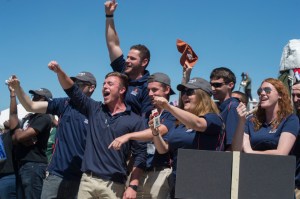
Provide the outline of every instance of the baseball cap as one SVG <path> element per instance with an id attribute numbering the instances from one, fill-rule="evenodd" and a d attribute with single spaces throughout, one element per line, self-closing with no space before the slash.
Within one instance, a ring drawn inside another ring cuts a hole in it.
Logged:
<path id="1" fill-rule="evenodd" d="M 210 96 L 212 96 L 212 89 L 210 83 L 204 79 L 202 78 L 196 77 L 191 79 L 190 79 L 188 83 L 184 84 L 180 84 L 177 86 L 177 90 L 181 91 L 185 89 L 185 88 L 196 89 L 200 89 L 204 91 Z"/>
<path id="2" fill-rule="evenodd" d="M 169 76 L 163 73 L 159 73 L 159 72 L 157 73 L 153 73 L 153 74 L 149 76 L 147 81 L 148 83 L 153 82 L 159 82 L 164 84 L 170 86 L 170 95 L 172 95 L 176 93 L 172 90 L 171 86 L 171 82 Z"/>
<path id="3" fill-rule="evenodd" d="M 37 90 L 29 90 L 29 93 L 34 95 L 34 94 L 42 96 L 44 96 L 47 100 L 52 99 L 52 94 L 48 89 L 44 88 L 41 88 Z"/>
<path id="4" fill-rule="evenodd" d="M 96 83 L 96 79 L 93 74 L 89 72 L 84 71 L 79 73 L 78 73 L 76 77 L 71 77 L 71 79 L 75 82 L 77 80 L 78 80 L 91 83 L 91 84 L 96 86 L 97 82 Z"/>

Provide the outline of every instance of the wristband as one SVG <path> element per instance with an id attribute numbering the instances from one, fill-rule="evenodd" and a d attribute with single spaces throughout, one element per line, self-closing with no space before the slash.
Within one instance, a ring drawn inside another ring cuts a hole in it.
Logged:
<path id="1" fill-rule="evenodd" d="M 10 96 L 12 98 L 17 96 Z"/>
<path id="2" fill-rule="evenodd" d="M 129 185 L 128 187 L 132 188 L 134 191 L 137 191 L 138 187 L 137 185 Z"/>
<path id="3" fill-rule="evenodd" d="M 158 136 L 159 134 L 159 130 L 155 131 L 157 130 L 154 131 L 156 132 L 155 134 L 153 130 L 152 133 L 153 136 Z"/>
<path id="4" fill-rule="evenodd" d="M 110 15 L 106 14 L 106 18 L 113 18 L 114 15 L 112 14 Z"/>

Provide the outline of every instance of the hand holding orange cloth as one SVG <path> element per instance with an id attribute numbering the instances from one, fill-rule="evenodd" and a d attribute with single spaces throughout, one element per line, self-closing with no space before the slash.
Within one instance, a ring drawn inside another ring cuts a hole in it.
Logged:
<path id="1" fill-rule="evenodd" d="M 179 39 L 178 38 L 176 44 L 179 52 L 183 54 L 182 55 L 180 59 L 180 64 L 185 68 L 190 67 L 188 68 L 192 68 L 195 65 L 198 60 L 198 57 L 191 47 L 185 42 Z"/>

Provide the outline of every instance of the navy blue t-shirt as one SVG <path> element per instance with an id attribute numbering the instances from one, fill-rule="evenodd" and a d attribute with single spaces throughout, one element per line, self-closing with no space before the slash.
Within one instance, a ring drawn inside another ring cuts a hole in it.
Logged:
<path id="1" fill-rule="evenodd" d="M 114 115 L 111 115 L 107 107 L 102 102 L 98 102 L 84 95 L 75 84 L 74 86 L 66 90 L 67 95 L 71 98 L 71 101 L 75 104 L 77 109 L 88 118 L 90 131 L 87 133 L 85 150 L 83 159 L 82 168 L 82 172 L 91 172 L 95 175 L 102 178 L 102 179 L 109 180 L 120 183 L 125 183 L 127 179 L 127 161 L 128 157 L 132 152 L 132 158 L 134 161 L 133 166 L 144 169 L 146 165 L 146 143 L 137 141 L 130 141 L 123 145 L 120 150 L 108 149 L 109 144 L 116 138 L 127 133 L 144 130 L 145 126 L 142 118 L 131 111 L 130 106 L 127 106 L 125 111 Z"/>
<path id="2" fill-rule="evenodd" d="M 150 75 L 148 71 L 146 69 L 145 73 L 140 79 L 136 80 L 129 80 L 129 84 L 125 99 L 126 103 L 127 104 L 131 106 L 132 111 L 141 116 L 145 117 L 145 114 L 149 111 L 153 109 L 153 104 L 152 106 L 151 100 L 148 95 L 148 91 L 147 88 L 148 84 L 147 82 L 148 78 Z M 114 71 L 121 72 L 119 73 L 124 73 L 125 67 L 126 67 L 126 63 L 123 55 L 121 55 L 121 56 L 112 62 L 111 65 Z"/>
<path id="3" fill-rule="evenodd" d="M 70 179 L 75 179 L 80 180 L 82 175 L 81 168 L 82 160 L 84 153 L 85 146 L 86 136 L 88 129 L 88 119 L 82 114 L 77 110 L 70 100 L 70 98 L 56 98 L 48 102 L 47 113 L 50 113 L 59 117 L 59 123 L 56 132 L 55 143 L 55 147 L 53 155 L 50 163 L 48 167 L 49 173 L 62 177 Z"/>
<path id="4" fill-rule="evenodd" d="M 245 133 L 249 135 L 250 143 L 253 150 L 257 150 L 259 151 L 276 149 L 278 145 L 280 137 L 282 132 L 288 132 L 292 134 L 293 134 L 296 138 L 299 132 L 299 121 L 298 117 L 294 114 L 291 114 L 278 125 L 277 129 L 272 129 L 272 126 L 267 124 L 263 124 L 261 128 L 257 131 L 254 130 L 254 126 L 252 121 L 251 120 L 252 116 L 248 117 L 245 126 Z"/>
<path id="5" fill-rule="evenodd" d="M 170 158 L 171 156 L 169 152 L 164 154 L 159 154 L 154 145 L 153 142 L 149 142 L 148 144 L 147 142 L 147 168 L 157 167 L 161 167 L 163 166 L 168 167 L 172 166 L 170 165 L 171 161 Z M 165 110 L 161 113 L 160 119 L 161 124 L 165 125 L 167 127 L 168 131 L 174 127 L 175 126 L 176 118 L 169 112 Z M 163 139 L 167 139 L 168 135 L 168 133 L 163 136 Z M 147 119 L 147 125 L 149 120 L 150 119 Z"/>
<path id="6" fill-rule="evenodd" d="M 239 120 L 238 114 L 236 109 L 239 104 L 239 100 L 233 97 L 232 97 L 230 98 L 229 98 L 219 105 L 220 114 L 225 124 L 226 133 L 225 142 L 225 143 L 227 146 L 232 144 L 232 140 Z"/>
<path id="7" fill-rule="evenodd" d="M 198 132 L 192 129 L 186 129 L 185 125 L 181 124 L 173 128 L 169 131 L 167 141 L 169 145 L 169 149 L 173 154 L 173 174 L 176 174 L 177 166 L 177 157 L 178 149 L 188 149 L 211 150 L 216 150 L 219 146 L 218 147 L 219 141 L 219 137 L 222 131 L 223 122 L 219 115 L 213 113 L 209 113 L 203 116 L 207 123 L 207 127 L 206 131 L 202 132 Z"/>

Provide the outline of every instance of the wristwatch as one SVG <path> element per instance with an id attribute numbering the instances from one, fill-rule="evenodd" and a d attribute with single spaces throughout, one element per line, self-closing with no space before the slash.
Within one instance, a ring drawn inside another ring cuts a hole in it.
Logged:
<path id="1" fill-rule="evenodd" d="M 132 188 L 134 191 L 137 191 L 138 187 L 137 185 L 129 185 L 128 187 Z"/>

